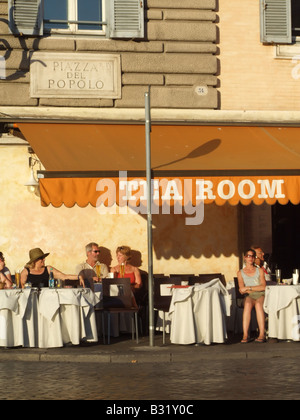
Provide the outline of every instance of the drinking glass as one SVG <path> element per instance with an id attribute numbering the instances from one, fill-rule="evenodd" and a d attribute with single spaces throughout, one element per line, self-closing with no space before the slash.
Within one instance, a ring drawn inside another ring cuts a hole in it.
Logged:
<path id="1" fill-rule="evenodd" d="M 120 277 L 123 278 L 124 278 L 125 270 L 125 264 L 122 263 L 120 266 Z"/>
<path id="2" fill-rule="evenodd" d="M 16 288 L 20 288 L 20 272 L 21 271 L 17 270 L 15 272 L 15 278 Z"/>
<path id="3" fill-rule="evenodd" d="M 56 287 L 58 288 L 62 288 L 62 280 L 61 279 L 57 279 L 56 282 Z"/>
<path id="4" fill-rule="evenodd" d="M 299 269 L 294 269 L 293 272 L 293 285 L 297 285 L 299 281 Z"/>
<path id="5" fill-rule="evenodd" d="M 281 280 L 281 269 L 276 269 L 275 272 L 276 276 L 276 280 L 277 284 L 280 284 Z"/>
<path id="6" fill-rule="evenodd" d="M 101 267 L 100 265 L 96 265 L 96 272 L 99 283 L 101 280 Z"/>

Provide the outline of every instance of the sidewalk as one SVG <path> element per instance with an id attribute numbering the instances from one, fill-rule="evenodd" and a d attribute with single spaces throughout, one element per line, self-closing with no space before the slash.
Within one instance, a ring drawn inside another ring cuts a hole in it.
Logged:
<path id="1" fill-rule="evenodd" d="M 105 345 L 101 342 L 92 344 L 84 343 L 78 346 L 68 346 L 61 348 L 46 349 L 30 348 L 0 348 L 1 361 L 49 362 L 86 363 L 164 363 L 187 362 L 210 360 L 257 359 L 270 358 L 293 358 L 300 357 L 300 342 L 291 342 L 271 340 L 261 344 L 254 341 L 246 344 L 240 344 L 241 335 L 229 336 L 227 344 L 214 344 L 209 346 L 203 345 L 174 345 L 169 342 L 169 335 L 165 345 L 162 344 L 162 333 L 155 334 L 154 347 L 149 347 L 149 337 L 140 337 L 139 344 L 131 340 L 131 335 L 122 335 L 117 338 L 112 338 L 110 345 Z"/>

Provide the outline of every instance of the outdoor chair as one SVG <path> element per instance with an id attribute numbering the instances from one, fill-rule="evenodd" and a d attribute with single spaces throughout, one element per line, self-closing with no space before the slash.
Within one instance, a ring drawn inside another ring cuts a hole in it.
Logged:
<path id="1" fill-rule="evenodd" d="M 102 306 L 102 319 L 104 314 L 107 314 L 108 322 L 108 344 L 110 344 L 110 314 L 130 314 L 132 319 L 132 338 L 134 341 L 134 331 L 136 335 L 136 342 L 139 343 L 138 336 L 138 319 L 137 315 L 139 309 L 136 303 L 130 284 L 130 278 L 103 278 L 102 281 L 103 305 Z M 102 320 L 102 325 L 105 323 Z"/>
<path id="2" fill-rule="evenodd" d="M 234 276 L 235 294 L 235 307 L 234 320 L 233 331 L 235 335 L 237 331 L 237 324 L 239 316 L 238 315 L 240 310 L 244 311 L 243 310 L 244 308 L 244 303 L 245 297 L 244 295 L 240 293 L 239 289 L 238 278 Z M 254 308 L 252 310 L 250 327 L 250 331 L 254 331 L 257 330 L 256 312 Z"/>
<path id="3" fill-rule="evenodd" d="M 195 283 L 199 283 L 201 284 L 206 283 L 216 278 L 219 278 L 223 285 L 226 287 L 226 282 L 225 277 L 223 274 L 219 273 L 211 273 L 207 274 L 200 274 L 197 276 L 190 276 L 189 279 L 189 283 L 190 285 L 194 285 Z"/>
<path id="4" fill-rule="evenodd" d="M 153 298 L 153 306 L 156 313 L 156 319 L 155 324 L 156 326 L 158 315 L 158 311 L 163 311 L 163 344 L 165 344 L 165 314 L 169 312 L 170 305 L 172 297 L 171 290 L 172 285 L 181 285 L 181 279 L 179 276 L 173 277 L 164 277 L 166 276 L 158 278 L 154 278 L 154 285 L 153 289 L 154 293 Z M 170 287 L 170 293 L 165 294 L 164 292 L 162 295 L 162 287 L 163 285 L 166 291 Z"/>

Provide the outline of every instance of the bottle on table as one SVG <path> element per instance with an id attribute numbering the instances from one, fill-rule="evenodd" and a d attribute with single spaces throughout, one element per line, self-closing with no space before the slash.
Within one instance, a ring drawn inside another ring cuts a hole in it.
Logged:
<path id="1" fill-rule="evenodd" d="M 51 267 L 49 277 L 49 288 L 54 288 L 55 286 L 54 277 L 53 270 Z"/>

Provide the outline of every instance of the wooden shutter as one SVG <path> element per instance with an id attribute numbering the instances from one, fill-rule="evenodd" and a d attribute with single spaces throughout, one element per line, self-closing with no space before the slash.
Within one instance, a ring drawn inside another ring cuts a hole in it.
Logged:
<path id="1" fill-rule="evenodd" d="M 110 38 L 144 38 L 144 0 L 110 0 L 110 11 L 109 28 L 110 26 L 109 35 Z"/>
<path id="2" fill-rule="evenodd" d="M 28 35 L 35 36 L 43 34 L 43 0 L 8 0 L 8 8 L 9 26 L 12 33 L 18 35 Z"/>
<path id="3" fill-rule="evenodd" d="M 260 8 L 261 30 L 261 42 L 266 43 L 292 43 L 292 31 L 291 0 L 260 0 Z"/>

